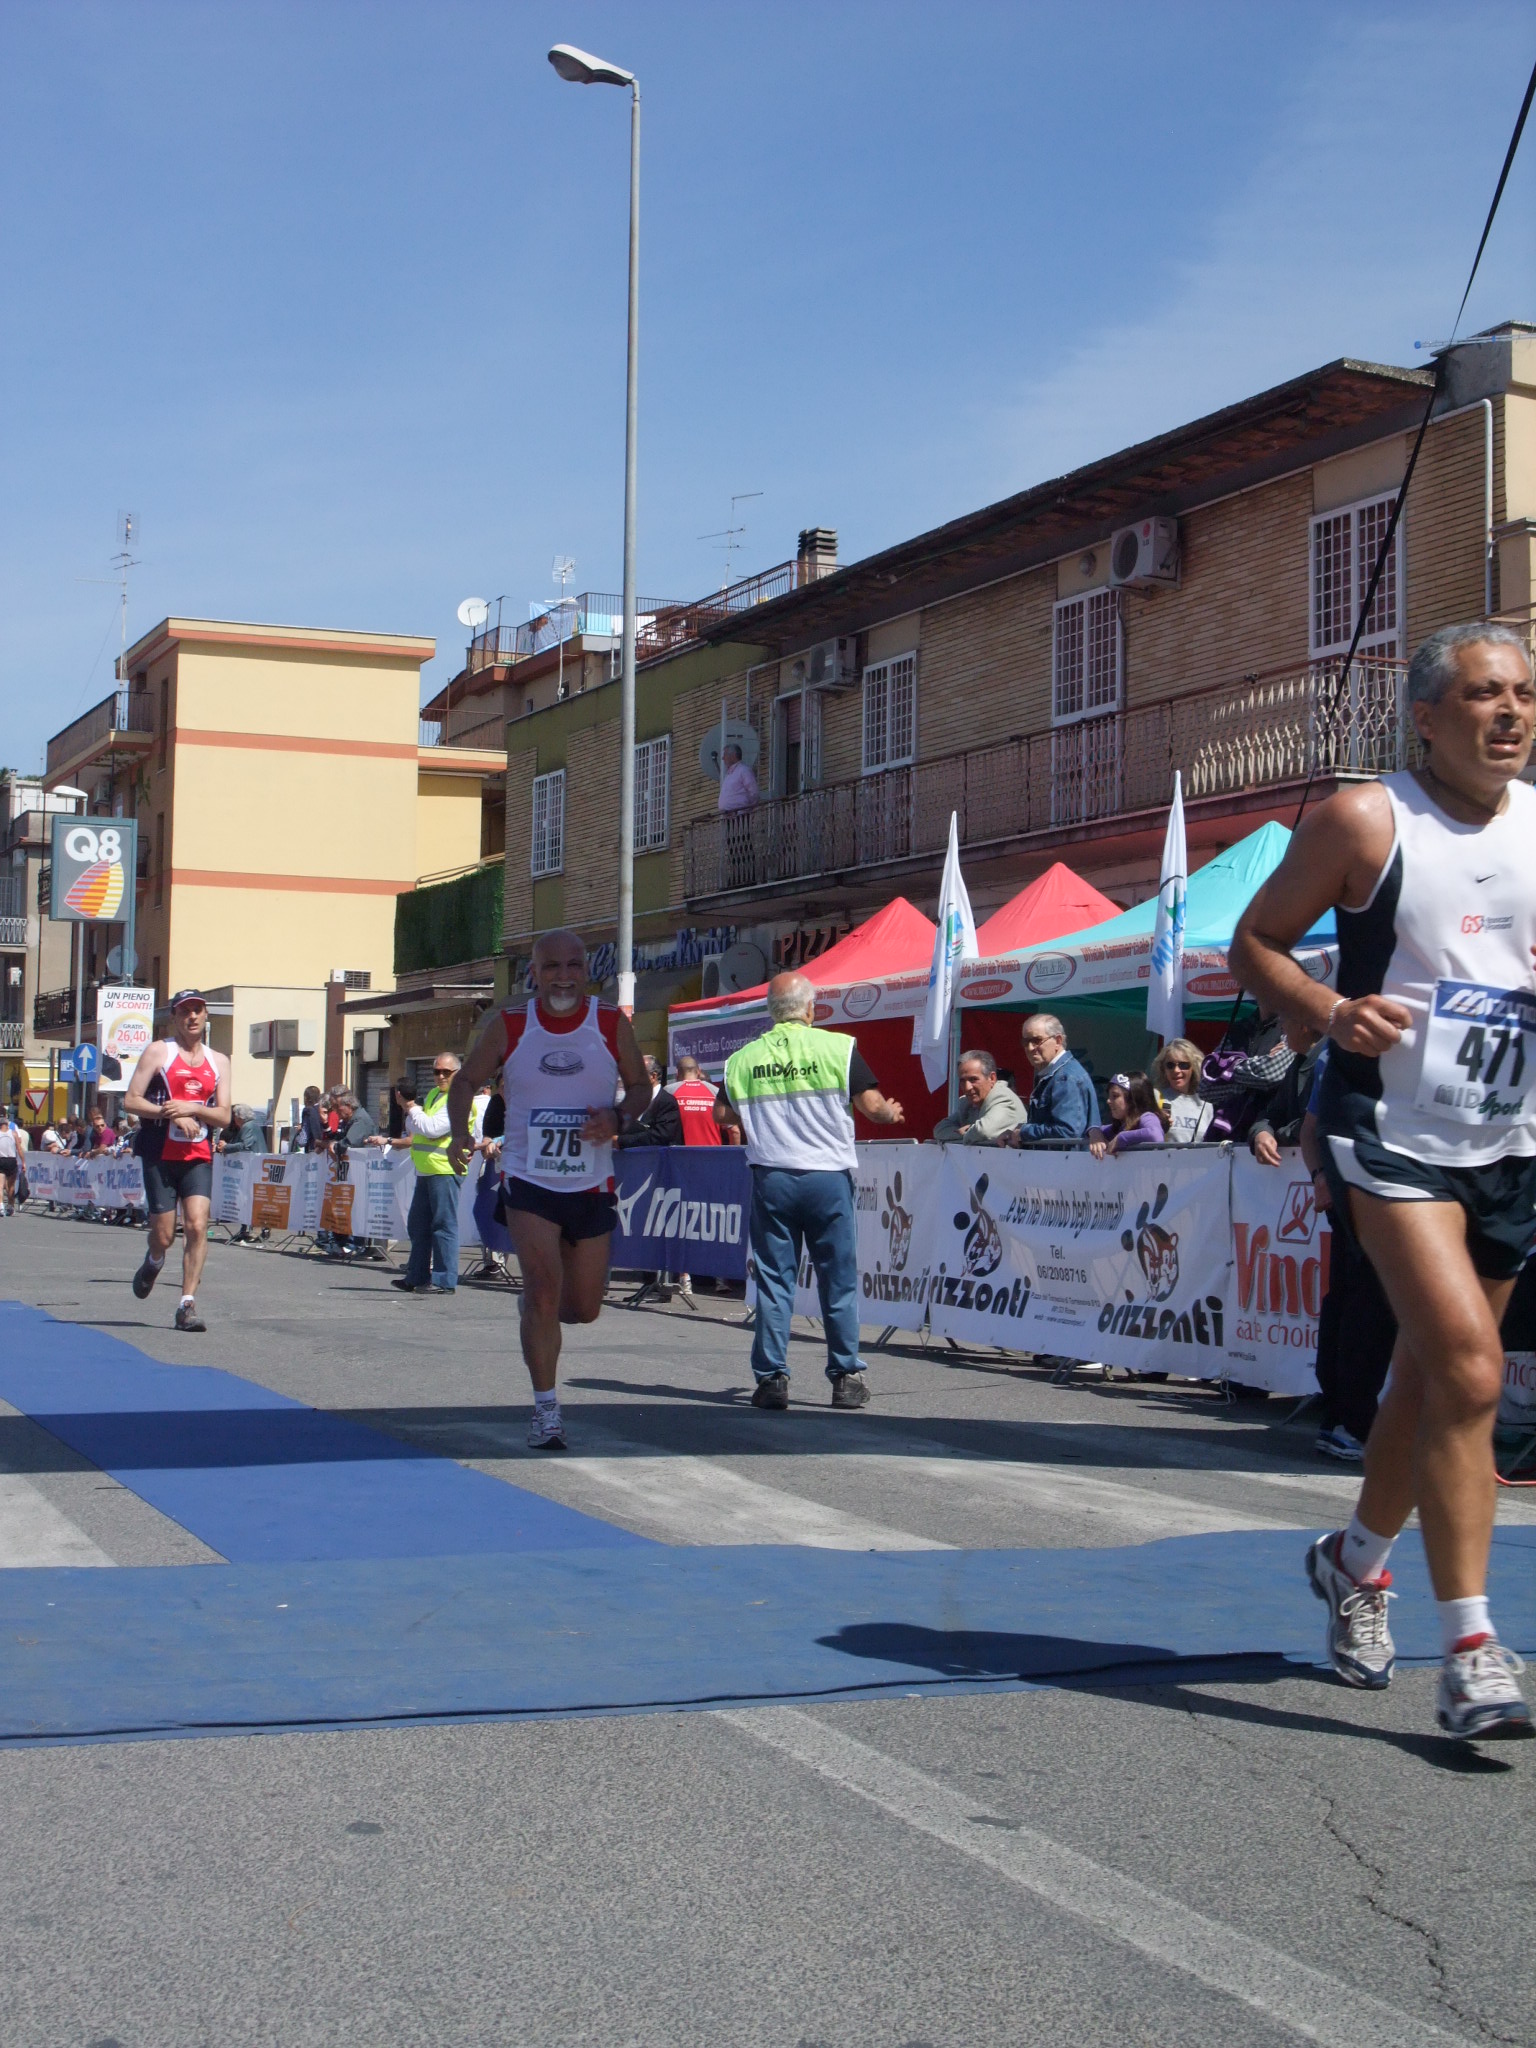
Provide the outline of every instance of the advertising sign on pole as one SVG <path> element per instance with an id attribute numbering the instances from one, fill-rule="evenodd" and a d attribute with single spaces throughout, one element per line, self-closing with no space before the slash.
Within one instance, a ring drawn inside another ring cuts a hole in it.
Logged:
<path id="1" fill-rule="evenodd" d="M 96 819 L 56 816 L 52 822 L 50 918 L 64 921 L 132 924 L 137 828 L 136 821 L 122 818 Z"/>
<path id="2" fill-rule="evenodd" d="M 103 1059 L 101 1087 L 104 1092 L 124 1092 L 138 1060 L 153 1038 L 155 995 L 152 989 L 127 986 L 103 987 L 98 990 L 97 1043 Z M 113 1074 L 112 1061 L 116 1062 L 118 1072 Z"/>

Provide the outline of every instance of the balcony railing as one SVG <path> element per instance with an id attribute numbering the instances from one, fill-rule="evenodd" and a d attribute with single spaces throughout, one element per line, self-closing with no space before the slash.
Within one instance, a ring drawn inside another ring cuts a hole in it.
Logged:
<path id="1" fill-rule="evenodd" d="M 150 693 L 121 687 L 47 741 L 46 771 L 50 776 L 71 763 L 77 763 L 111 747 L 137 752 L 147 748 L 154 736 L 153 710 Z"/>
<path id="2" fill-rule="evenodd" d="M 26 943 L 26 875 L 24 869 L 7 873 L 0 873 L 0 946 L 13 947 L 24 947 Z"/>
<path id="3" fill-rule="evenodd" d="M 692 901 L 860 868 L 942 857 L 953 811 L 962 845 L 972 848 L 1003 844 L 1167 805 L 1178 768 L 1186 803 L 1301 781 L 1311 774 L 1369 776 L 1410 764 L 1418 757 L 1405 709 L 1402 662 L 1374 659 L 1356 663 L 1346 679 L 1329 664 L 1240 682 L 993 744 L 695 821 L 685 829 L 685 896 Z"/>
<path id="4" fill-rule="evenodd" d="M 622 630 L 623 594 L 586 592 L 523 623 L 491 625 L 472 639 L 466 661 L 466 670 L 473 674 L 490 667 L 510 665 L 559 645 L 561 641 L 582 636 L 619 638 Z M 678 609 L 678 601 L 637 598 L 637 638 L 656 614 Z"/>
<path id="5" fill-rule="evenodd" d="M 419 745 L 426 747 L 456 747 L 503 752 L 506 744 L 504 715 L 461 727 L 456 726 L 450 736 L 445 736 L 443 721 L 423 719 L 419 721 Z"/>
<path id="6" fill-rule="evenodd" d="M 34 1031 L 41 1033 L 72 1029 L 75 1017 L 75 991 L 73 986 L 61 989 L 40 992 L 34 997 L 33 1014 Z M 82 1020 L 95 1021 L 97 992 L 101 984 L 93 980 L 84 988 L 81 1009 Z"/>
<path id="7" fill-rule="evenodd" d="M 0 1019 L 0 1052 L 12 1053 L 24 1050 L 24 1025 L 21 1019 Z"/>
<path id="8" fill-rule="evenodd" d="M 637 658 L 646 659 L 701 639 L 705 631 L 786 594 L 817 577 L 818 571 L 810 561 L 801 557 L 727 586 L 701 599 L 663 609 L 637 630 Z"/>

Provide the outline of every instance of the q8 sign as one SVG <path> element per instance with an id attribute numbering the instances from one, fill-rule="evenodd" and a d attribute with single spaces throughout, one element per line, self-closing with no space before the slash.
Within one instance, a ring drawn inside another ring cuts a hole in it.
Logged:
<path id="1" fill-rule="evenodd" d="M 55 920 L 128 923 L 132 914 L 131 891 L 135 883 L 137 822 L 119 818 L 93 820 L 56 816 L 52 822 L 50 916 Z"/>

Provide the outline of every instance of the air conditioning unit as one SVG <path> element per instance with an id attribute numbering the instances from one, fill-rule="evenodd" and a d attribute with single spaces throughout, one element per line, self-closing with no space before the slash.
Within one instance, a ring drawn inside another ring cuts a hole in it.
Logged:
<path id="1" fill-rule="evenodd" d="M 357 1056 L 364 1065 L 376 1065 L 381 1057 L 382 1028 L 367 1028 L 357 1032 L 356 1047 Z"/>
<path id="2" fill-rule="evenodd" d="M 1179 571 L 1179 540 L 1177 520 L 1169 517 L 1149 517 L 1112 535 L 1110 555 L 1110 581 L 1113 588 L 1177 583 Z"/>
<path id="3" fill-rule="evenodd" d="M 272 1057 L 273 1051 L 272 1039 L 273 1027 L 270 1022 L 254 1023 L 249 1028 L 249 1054 L 251 1058 L 264 1059 Z"/>
<path id="4" fill-rule="evenodd" d="M 759 985 L 768 977 L 767 958 L 757 945 L 749 941 L 741 941 L 729 948 L 724 954 L 707 957 L 703 963 L 701 978 L 702 994 L 705 998 L 737 994 Z"/>
<path id="5" fill-rule="evenodd" d="M 311 1020 L 274 1020 L 272 1027 L 274 1054 L 279 1057 L 308 1056 L 314 1053 L 314 1028 Z"/>
<path id="6" fill-rule="evenodd" d="M 797 654 L 787 664 L 790 689 L 808 687 L 827 689 L 847 688 L 859 681 L 856 636 L 850 635 L 827 640 Z"/>

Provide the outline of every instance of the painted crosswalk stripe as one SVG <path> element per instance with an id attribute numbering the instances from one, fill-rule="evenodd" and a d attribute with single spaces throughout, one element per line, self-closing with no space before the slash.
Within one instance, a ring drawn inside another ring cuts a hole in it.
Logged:
<path id="1" fill-rule="evenodd" d="M 563 1458 L 556 1469 L 562 1480 L 573 1479 L 590 1502 L 638 1531 L 676 1545 L 720 1545 L 783 1544 L 846 1550 L 934 1550 L 954 1547 L 755 1481 L 719 1461 L 693 1456 L 576 1457 Z"/>
<path id="2" fill-rule="evenodd" d="M 972 1798 L 795 1708 L 721 1710 L 718 1718 L 888 1814 L 971 1858 L 1048 1903 L 1162 1965 L 1171 1966 L 1323 2048 L 1471 2048 L 1466 2038 L 1419 2020 L 1354 1987 L 1047 1837 L 1012 1817 L 977 1813 Z"/>
<path id="3" fill-rule="evenodd" d="M 0 1473 L 0 1570 L 60 1566 L 109 1566 L 114 1562 L 28 1480 L 19 1474 Z"/>

